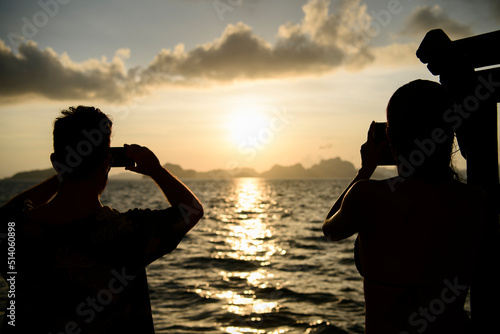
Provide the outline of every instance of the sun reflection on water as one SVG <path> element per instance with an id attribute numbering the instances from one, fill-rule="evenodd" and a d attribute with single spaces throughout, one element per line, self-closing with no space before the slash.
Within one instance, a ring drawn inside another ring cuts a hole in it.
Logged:
<path id="1" fill-rule="evenodd" d="M 266 333 L 265 330 L 255 328 L 255 324 L 263 321 L 267 314 L 278 312 L 281 307 L 272 293 L 267 292 L 267 297 L 257 298 L 264 294 L 257 293 L 269 288 L 273 291 L 280 288 L 273 274 L 268 271 L 267 267 L 271 262 L 273 256 L 285 253 L 275 242 L 273 237 L 272 218 L 268 217 L 267 210 L 270 204 L 269 195 L 264 193 L 261 180 L 252 178 L 236 179 L 234 194 L 228 201 L 229 206 L 225 211 L 220 213 L 219 220 L 225 222 L 219 234 L 224 242 L 217 247 L 217 251 L 211 256 L 215 259 L 231 259 L 248 263 L 248 268 L 255 268 L 256 263 L 260 268 L 247 271 L 238 266 L 239 271 L 220 271 L 219 274 L 222 280 L 228 283 L 232 289 L 208 292 L 198 288 L 196 292 L 206 298 L 215 298 L 226 301 L 223 309 L 237 317 L 242 326 L 230 326 L 221 329 L 228 333 Z M 245 264 L 240 264 L 245 268 Z"/>
<path id="2" fill-rule="evenodd" d="M 267 270 L 261 268 L 256 271 L 252 272 L 225 272 L 223 271 L 219 273 L 223 278 L 224 281 L 229 281 L 233 278 L 238 278 L 246 280 L 248 285 L 252 287 L 257 287 L 263 289 L 268 287 L 268 280 L 275 278 L 273 274 L 267 272 Z"/>
<path id="3" fill-rule="evenodd" d="M 272 255 L 281 250 L 271 241 L 272 235 L 272 231 L 265 221 L 266 216 L 264 212 L 265 205 L 263 200 L 265 196 L 259 187 L 259 179 L 238 179 L 236 201 L 234 208 L 238 218 L 238 224 L 234 224 L 230 225 L 230 230 L 226 239 L 226 243 L 231 246 L 232 252 L 225 254 L 231 258 L 248 261 L 259 261 L 262 266 L 268 265 Z"/>
<path id="4" fill-rule="evenodd" d="M 232 327 L 228 327 L 225 329 L 227 333 L 236 334 L 253 333 L 257 333 L 276 334 L 281 334 L 287 332 L 283 329 L 276 330 L 268 332 L 264 330 L 260 330 L 252 328 L 235 327 L 231 326 Z"/>

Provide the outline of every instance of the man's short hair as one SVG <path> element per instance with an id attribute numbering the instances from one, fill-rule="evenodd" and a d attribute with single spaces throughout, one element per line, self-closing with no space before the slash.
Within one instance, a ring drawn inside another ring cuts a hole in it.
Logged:
<path id="1" fill-rule="evenodd" d="M 80 180 L 86 179 L 96 171 L 109 154 L 110 139 L 112 123 L 108 116 L 96 108 L 85 106 L 69 107 L 69 108 L 61 111 L 61 116 L 54 121 L 53 139 L 54 151 L 53 159 L 55 163 L 56 168 L 63 179 Z"/>

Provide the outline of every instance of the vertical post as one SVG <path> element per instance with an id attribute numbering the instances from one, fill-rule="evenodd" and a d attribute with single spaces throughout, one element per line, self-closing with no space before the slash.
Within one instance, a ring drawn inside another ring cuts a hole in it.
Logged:
<path id="1" fill-rule="evenodd" d="M 476 273 L 471 282 L 470 294 L 471 308 L 471 316 L 476 333 L 489 333 L 500 332 L 500 325 L 497 318 L 500 314 L 500 307 L 497 301 L 500 296 L 500 237 L 498 231 L 498 152 L 497 125 L 497 107 L 495 102 L 488 101 L 482 103 L 475 114 L 471 115 L 467 127 L 467 183 L 479 186 L 487 193 L 489 201 L 488 205 L 496 210 L 491 210 L 486 219 L 486 230 L 484 244 L 479 256 L 479 261 L 476 266 Z"/>
<path id="2" fill-rule="evenodd" d="M 500 31 L 452 42 L 442 30 L 433 30 L 426 35 L 419 48 L 417 54 L 421 61 L 428 64 L 428 69 L 435 75 L 440 75 L 440 81 L 454 96 L 458 113 L 464 123 L 456 130 L 461 152 L 467 161 L 467 183 L 478 186 L 487 193 L 489 210 L 486 218 L 486 236 L 480 252 L 475 274 L 471 282 L 471 315 L 474 327 L 474 333 L 500 333 L 500 324 L 497 318 L 500 313 L 500 263 L 499 186 L 497 102 L 500 102 L 500 71 L 495 69 L 476 72 L 473 68 L 498 64 L 500 63 L 499 45 L 500 41 Z"/>

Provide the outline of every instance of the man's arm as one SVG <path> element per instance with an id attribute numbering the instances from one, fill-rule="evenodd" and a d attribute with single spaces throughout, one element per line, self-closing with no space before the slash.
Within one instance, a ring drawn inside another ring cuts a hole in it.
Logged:
<path id="1" fill-rule="evenodd" d="M 18 202 L 26 200 L 30 200 L 35 207 L 37 207 L 45 204 L 57 193 L 59 185 L 58 177 L 55 174 L 54 176 L 27 190 L 17 195 L 7 202 L 3 207 L 8 207 Z"/>
<path id="2" fill-rule="evenodd" d="M 202 205 L 196 196 L 191 191 L 191 190 L 161 165 L 154 153 L 147 148 L 137 145 L 125 145 L 127 152 L 127 156 L 131 158 L 136 162 L 136 166 L 127 167 L 126 169 L 142 174 L 150 176 L 158 185 L 165 195 L 168 202 L 173 206 L 178 207 L 182 214 L 187 228 L 186 232 L 190 230 L 203 216 L 203 209 Z"/>

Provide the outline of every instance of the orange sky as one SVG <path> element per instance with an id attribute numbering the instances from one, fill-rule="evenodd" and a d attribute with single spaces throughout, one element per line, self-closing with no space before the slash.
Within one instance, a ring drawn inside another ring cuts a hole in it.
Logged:
<path id="1" fill-rule="evenodd" d="M 134 143 L 149 146 L 162 161 L 201 171 L 238 166 L 255 168 L 260 173 L 275 164 L 289 165 L 300 163 L 307 167 L 324 159 L 339 157 L 359 165 L 359 147 L 365 141 L 367 128 L 372 120 L 384 121 L 386 102 L 396 88 L 416 78 L 436 80 L 414 54 L 426 31 L 441 27 L 454 39 L 495 30 L 500 20 L 500 7 L 494 0 L 470 1 L 375 1 L 277 0 L 268 2 L 245 0 L 238 6 L 217 8 L 209 1 L 194 2 L 177 0 L 146 6 L 131 1 L 92 1 L 81 4 L 73 1 L 48 8 L 26 0 L 3 6 L 0 17 L 0 153 L 4 162 L 0 169 L 0 179 L 22 170 L 48 168 L 50 164 L 52 122 L 61 109 L 77 105 L 95 105 L 114 118 L 114 134 L 112 144 Z"/>

